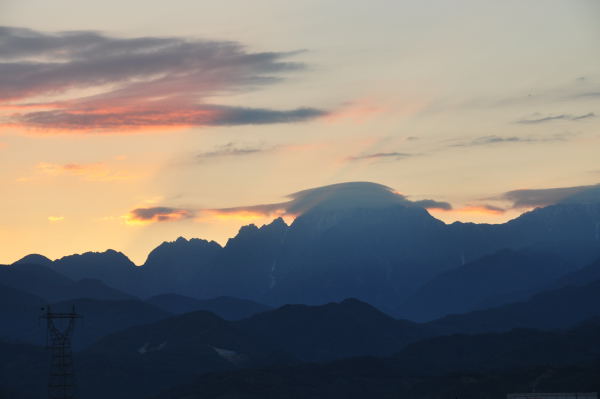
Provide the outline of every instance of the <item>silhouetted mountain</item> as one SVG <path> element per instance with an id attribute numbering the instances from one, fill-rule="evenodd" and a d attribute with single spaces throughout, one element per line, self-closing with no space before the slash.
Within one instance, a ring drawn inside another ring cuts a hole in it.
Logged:
<path id="1" fill-rule="evenodd" d="M 154 295 L 158 293 L 165 293 L 176 292 L 184 295 L 203 296 L 203 292 L 198 292 L 198 283 L 205 279 L 217 256 L 221 251 L 221 247 L 217 242 L 197 239 L 187 240 L 180 236 L 178 239 L 172 242 L 163 242 L 150 253 L 143 267 L 143 295 Z"/>
<path id="2" fill-rule="evenodd" d="M 11 342 L 0 342 L 0 393 L 5 393 L 7 399 L 37 399 L 47 397 L 47 390 L 49 355 L 42 347 Z"/>
<path id="3" fill-rule="evenodd" d="M 381 208 L 345 208 L 341 210 L 318 209 L 299 216 L 288 230 L 278 258 L 274 260 L 268 274 L 264 279 L 270 281 L 270 289 L 265 296 L 267 303 L 283 304 L 288 303 L 318 304 L 341 300 L 348 297 L 355 297 L 389 310 L 392 304 L 411 292 L 417 286 L 451 265 L 445 255 L 444 224 L 430 216 L 424 209 L 400 204 Z M 431 249 L 433 244 L 437 250 Z"/>
<path id="4" fill-rule="evenodd" d="M 597 376 L 600 372 L 600 364 L 557 368 L 549 367 L 538 367 L 515 371 L 502 371 L 487 373 L 454 373 L 442 376 L 424 377 L 403 373 L 397 370 L 386 361 L 378 359 L 353 359 L 328 365 L 303 365 L 295 367 L 241 370 L 233 372 L 208 374 L 197 377 L 194 382 L 152 397 L 154 399 L 220 399 L 225 398 L 248 399 L 308 398 L 315 399 L 409 398 L 416 399 L 447 398 L 478 399 L 483 396 L 489 399 L 505 399 L 507 392 L 530 392 L 532 384 L 539 378 L 538 392 L 571 392 L 575 391 L 596 392 L 600 390 Z"/>
<path id="5" fill-rule="evenodd" d="M 567 365 L 588 364 L 600 358 L 600 318 L 587 320 L 569 331 L 542 331 L 530 329 L 516 329 L 508 332 L 471 335 L 462 334 L 437 337 L 423 340 L 408 346 L 400 351 L 395 357 L 406 371 L 420 375 L 433 375 L 459 371 L 485 371 L 501 369 L 511 370 L 540 365 L 557 367 Z"/>
<path id="6" fill-rule="evenodd" d="M 193 382 L 169 390 L 154 398 L 159 399 L 239 398 L 248 399 L 271 398 L 383 398 L 407 397 L 412 398 L 505 398 L 509 392 L 594 392 L 600 388 L 600 321 L 594 320 L 569 331 L 545 332 L 530 330 L 516 330 L 502 334 L 458 335 L 430 339 L 409 345 L 393 358 L 382 359 L 370 358 L 352 358 L 324 364 L 307 364 L 284 367 L 234 371 L 225 373 L 214 373 L 197 376 Z"/>
<path id="7" fill-rule="evenodd" d="M 227 296 L 252 300 L 274 306 L 290 303 L 321 304 L 355 297 L 397 316 L 409 315 L 417 319 L 425 319 L 451 312 L 498 304 L 525 297 L 543 288 L 548 281 L 585 265 L 600 256 L 600 240 L 597 227 L 600 223 L 600 201 L 572 201 L 534 210 L 506 223 L 497 225 L 462 223 L 447 225 L 431 216 L 418 202 L 412 202 L 388 188 L 374 183 L 356 182 L 322 187 L 294 194 L 289 209 L 300 214 L 289 227 L 281 218 L 259 228 L 253 225 L 245 226 L 222 248 L 212 241 L 179 239 L 174 242 L 162 244 L 151 253 L 143 267 L 136 267 L 123 254 L 113 251 L 67 256 L 52 263 L 52 268 L 73 279 L 94 278 L 129 294 L 148 296 L 171 293 L 202 299 Z M 492 255 L 503 249 L 510 249 L 524 255 L 518 259 L 504 253 Z M 491 286 L 484 280 L 495 271 L 499 273 Z M 453 289 L 460 290 L 462 297 L 453 299 L 447 296 Z M 410 299 L 421 287 L 436 277 L 440 277 Z M 500 283 L 501 270 L 506 271 L 506 285 Z M 464 281 L 464 287 L 453 284 L 457 280 Z M 490 294 L 478 290 L 486 286 Z"/>
<path id="8" fill-rule="evenodd" d="M 80 369 L 95 370 L 80 376 L 82 396 L 92 399 L 109 396 L 113 398 L 142 398 L 174 384 L 189 380 L 195 374 L 220 370 L 231 370 L 241 367 L 262 366 L 293 361 L 291 357 L 277 353 L 271 346 L 263 343 L 235 327 L 230 323 L 209 312 L 198 311 L 174 317 L 148 325 L 133 327 L 106 337 L 102 339 L 81 354 Z M 106 385 L 107 377 L 112 384 Z"/>
<path id="9" fill-rule="evenodd" d="M 90 299 L 111 301 L 132 300 L 137 298 L 131 295 L 126 294 L 118 290 L 109 287 L 100 280 L 96 279 L 83 279 L 74 283 L 69 289 L 67 293 L 69 295 L 62 295 L 63 299 L 69 299 L 86 298 Z"/>
<path id="10" fill-rule="evenodd" d="M 80 396 L 85 399 L 114 398 L 140 399 L 149 397 L 159 390 L 168 389 L 168 394 L 159 398 L 288 397 L 389 397 L 396 395 L 429 398 L 433 394 L 445 397 L 448 392 L 476 395 L 482 388 L 497 396 L 535 382 L 542 387 L 567 387 L 577 381 L 577 389 L 594 387 L 599 369 L 592 364 L 600 355 L 600 319 L 591 320 L 568 331 L 515 330 L 502 333 L 468 335 L 462 334 L 418 340 L 431 334 L 432 325 L 426 326 L 395 320 L 364 303 L 351 299 L 341 303 L 320 306 L 290 305 L 237 322 L 228 322 L 208 312 L 193 312 L 145 325 L 131 327 L 106 336 L 75 357 Z M 35 349 L 14 345 L 14 354 L 0 360 L 0 367 L 12 367 L 7 375 L 16 378 L 25 374 L 24 367 L 32 368 L 33 377 L 41 370 L 40 359 L 35 360 Z M 325 360 L 368 353 L 382 355 L 398 352 L 393 358 L 353 358 L 326 364 L 296 365 L 292 357 L 281 354 L 280 348 L 284 348 L 307 360 Z M 87 329 L 87 315 L 96 315 L 102 312 L 78 302 L 86 317 L 75 333 L 80 334 Z M 8 380 L 5 386 L 8 391 L 31 392 L 34 388 Z M 535 381 L 550 372 L 548 381 Z M 70 302 L 54 308 L 70 308 Z M 275 364 L 276 368 L 260 368 Z M 182 388 L 170 388 L 184 383 Z"/>
<path id="11" fill-rule="evenodd" d="M 53 261 L 43 255 L 37 254 L 30 254 L 25 256 L 12 264 L 14 265 L 23 264 L 27 264 L 40 265 L 49 267 L 52 266 Z"/>
<path id="12" fill-rule="evenodd" d="M 150 303 L 174 314 L 179 314 L 202 310 L 211 312 L 226 320 L 238 320 L 249 317 L 255 314 L 273 309 L 272 308 L 252 301 L 229 297 L 221 297 L 204 300 L 200 300 L 175 294 L 163 294 L 151 298 L 146 301 Z"/>
<path id="13" fill-rule="evenodd" d="M 537 209 L 523 214 L 515 219 L 503 224 L 494 225 L 465 223 L 454 223 L 448 226 L 453 235 L 459 238 L 458 244 L 465 249 L 465 257 L 467 261 L 504 248 L 524 248 L 535 246 L 546 247 L 559 254 L 564 251 L 571 255 L 576 257 L 577 253 L 572 250 L 573 246 L 580 246 L 584 243 L 593 248 L 586 253 L 584 259 L 573 259 L 573 262 L 582 265 L 595 259 L 598 255 L 589 259 L 600 247 L 600 238 L 597 233 L 597 223 L 600 223 L 600 198 L 596 204 L 570 203 L 563 203 Z"/>
<path id="14" fill-rule="evenodd" d="M 346 196 L 345 185 L 340 185 L 317 198 L 288 228 L 281 219 L 260 228 L 253 225 L 244 227 L 214 258 L 205 278 L 193 282 L 197 290 L 189 296 L 204 297 L 224 295 L 251 299 L 272 305 L 290 303 L 321 304 L 353 297 L 369 302 L 384 310 L 398 314 L 398 305 L 409 297 L 428 281 L 440 274 L 504 249 L 524 250 L 540 255 L 538 259 L 520 259 L 522 268 L 507 259 L 505 267 L 513 272 L 515 287 L 498 285 L 489 297 L 471 298 L 473 304 L 445 309 L 427 310 L 419 300 L 411 301 L 411 307 L 403 307 L 403 312 L 417 318 L 432 317 L 448 312 L 501 303 L 524 297 L 541 289 L 551 280 L 584 265 L 600 255 L 600 241 L 596 236 L 596 225 L 600 220 L 600 204 L 567 203 L 535 210 L 507 223 L 499 225 L 481 225 L 466 223 L 445 224 L 432 217 L 422 208 L 377 185 L 366 183 L 350 183 L 354 195 Z M 482 260 L 478 265 L 490 269 L 502 267 L 492 256 L 487 267 Z M 446 301 L 444 294 L 436 298 L 434 290 L 427 300 L 433 303 Z M 534 275 L 518 283 L 515 278 L 525 275 L 525 267 Z M 465 294 L 477 288 L 465 287 Z M 473 274 L 478 274 L 473 265 Z"/>
<path id="15" fill-rule="evenodd" d="M 10 266 L 0 266 L 0 283 L 4 284 L 41 297 L 50 302 L 79 298 L 87 298 L 103 300 L 118 300 L 133 299 L 132 296 L 119 291 L 108 286 L 99 280 L 93 279 L 85 279 L 75 282 L 45 266 L 38 264 L 17 263 Z"/>
<path id="16" fill-rule="evenodd" d="M 590 284 L 582 286 L 570 286 L 542 292 L 525 301 L 459 315 L 450 315 L 426 324 L 438 329 L 438 334 L 444 334 L 456 332 L 475 333 L 498 331 L 505 331 L 516 328 L 528 328 L 547 329 L 568 328 L 588 319 L 600 316 L 600 279 Z"/>
<path id="17" fill-rule="evenodd" d="M 84 317 L 78 322 L 76 334 L 74 334 L 73 345 L 75 349 L 81 349 L 91 344 L 97 340 L 110 334 L 134 326 L 144 325 L 164 319 L 170 316 L 171 314 L 150 304 L 137 300 L 106 301 L 87 299 L 77 299 L 60 302 L 52 305 L 54 311 L 64 312 L 69 311 L 74 305 L 77 312 Z"/>
<path id="18" fill-rule="evenodd" d="M 89 299 L 75 299 L 52 304 L 53 311 L 66 312 L 75 306 L 76 311 L 84 316 L 83 320 L 78 321 L 73 342 L 74 349 L 80 349 L 106 335 L 132 326 L 146 324 L 160 320 L 170 316 L 170 313 L 149 304 L 137 300 L 105 301 Z M 43 309 L 49 304 L 42 299 L 32 295 L 7 287 L 0 286 L 0 317 L 7 322 L 0 324 L 0 339 L 39 345 L 45 344 L 46 334 L 46 325 L 39 320 Z"/>
<path id="19" fill-rule="evenodd" d="M 509 250 L 505 249 L 441 274 L 423 286 L 398 309 L 398 313 L 412 320 L 429 320 L 449 314 L 462 313 L 526 299 L 533 294 L 545 288 L 552 282 L 572 269 L 571 263 L 556 255 L 532 250 Z"/>
<path id="20" fill-rule="evenodd" d="M 581 269 L 568 274 L 559 279 L 554 285 L 557 287 L 566 286 L 577 286 L 586 285 L 591 282 L 600 280 L 600 258 L 593 263 Z"/>
<path id="21" fill-rule="evenodd" d="M 396 320 L 367 304 L 354 299 L 348 299 L 338 303 L 332 303 L 319 306 L 287 305 L 275 310 L 258 314 L 248 319 L 236 323 L 239 328 L 273 344 L 283 351 L 288 351 L 303 361 L 326 361 L 346 357 L 372 355 L 381 356 L 393 354 L 408 343 L 428 335 L 428 330 L 412 322 Z"/>
<path id="22" fill-rule="evenodd" d="M 274 285 L 273 273 L 282 244 L 287 234 L 288 227 L 282 218 L 277 218 L 270 224 L 258 227 L 253 224 L 242 227 L 234 238 L 229 239 L 223 250 L 219 255 L 215 266 L 207 277 L 207 281 L 202 286 L 206 296 L 212 297 L 225 295 L 234 297 L 258 300 L 268 294 Z"/>
<path id="23" fill-rule="evenodd" d="M 0 283 L 0 309 L 3 311 L 15 310 L 26 307 L 35 306 L 45 303 L 43 299 L 39 297 Z"/>
<path id="24" fill-rule="evenodd" d="M 63 298 L 66 290 L 73 285 L 73 281 L 61 274 L 56 272 L 45 266 L 37 264 L 31 264 L 19 263 L 11 266 L 0 266 L 0 283 L 44 298 L 51 301 L 58 299 Z"/>
<path id="25" fill-rule="evenodd" d="M 6 285 L 0 284 L 0 317 L 3 321 L 0 325 L 0 339 L 7 341 L 24 341 L 23 335 L 31 335 L 37 333 L 41 339 L 39 319 L 40 309 L 46 302 L 41 298 Z"/>
<path id="26" fill-rule="evenodd" d="M 52 268 L 56 271 L 74 280 L 79 280 L 87 278 L 97 279 L 101 280 L 110 286 L 130 294 L 136 294 L 135 286 L 139 284 L 139 274 L 136 266 L 122 253 L 112 250 L 108 250 L 104 252 L 87 252 L 83 254 L 70 255 L 56 260 L 52 263 Z"/>

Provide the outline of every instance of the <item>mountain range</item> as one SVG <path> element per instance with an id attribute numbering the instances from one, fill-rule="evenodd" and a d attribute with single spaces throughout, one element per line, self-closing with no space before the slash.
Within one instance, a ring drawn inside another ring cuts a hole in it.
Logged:
<path id="1" fill-rule="evenodd" d="M 351 183 L 306 193 L 291 226 L 279 218 L 264 226 L 246 225 L 223 246 L 213 241 L 179 238 L 156 247 L 143 265 L 137 266 L 122 253 L 112 250 L 65 256 L 54 261 L 34 253 L 0 270 L 0 337 L 0 398 L 31 399 L 43 396 L 48 354 L 44 352 L 45 328 L 38 317 L 47 306 L 59 311 L 74 308 L 83 315 L 74 334 L 75 361 L 81 398 L 214 398 L 411 396 L 416 398 L 474 396 L 484 388 L 494 397 L 535 384 L 564 389 L 576 383 L 593 390 L 600 361 L 600 236 L 600 198 L 587 195 L 528 212 L 504 224 L 444 223 L 432 217 L 422 206 L 373 183 Z"/>
<path id="2" fill-rule="evenodd" d="M 600 198 L 595 202 L 567 201 L 528 212 L 509 222 L 497 225 L 464 223 L 446 224 L 434 218 L 416 202 L 411 202 L 374 183 L 346 183 L 315 194 L 315 200 L 288 226 L 281 218 L 261 227 L 250 225 L 244 227 L 222 247 L 213 241 L 179 238 L 172 242 L 164 242 L 152 251 L 143 265 L 137 267 L 124 254 L 112 250 L 68 256 L 52 261 L 39 255 L 26 257 L 12 266 L 33 263 L 43 265 L 73 280 L 96 279 L 129 295 L 145 298 L 165 294 L 174 294 L 200 299 L 226 296 L 251 300 L 271 306 L 278 306 L 289 303 L 322 304 L 352 297 L 368 302 L 393 315 L 416 320 L 430 320 L 447 314 L 464 312 L 524 299 L 550 286 L 557 280 L 600 257 Z M 353 195 L 347 197 L 349 187 Z"/>

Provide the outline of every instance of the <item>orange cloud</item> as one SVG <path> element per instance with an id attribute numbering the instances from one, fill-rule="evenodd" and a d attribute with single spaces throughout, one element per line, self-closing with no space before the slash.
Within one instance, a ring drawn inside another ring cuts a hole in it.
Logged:
<path id="1" fill-rule="evenodd" d="M 143 225 L 160 222 L 170 222 L 193 218 L 195 214 L 193 211 L 185 209 L 166 207 L 152 207 L 148 208 L 138 208 L 133 210 L 123 217 L 127 225 Z"/>

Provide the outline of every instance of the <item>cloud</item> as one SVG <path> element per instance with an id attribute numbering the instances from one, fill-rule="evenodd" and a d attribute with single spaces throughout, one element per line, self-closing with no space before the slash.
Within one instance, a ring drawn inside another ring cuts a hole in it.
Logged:
<path id="1" fill-rule="evenodd" d="M 584 119 L 591 118 L 596 116 L 594 112 L 591 112 L 589 113 L 576 116 L 572 116 L 571 119 L 572 120 L 579 120 Z"/>
<path id="2" fill-rule="evenodd" d="M 93 163 L 81 164 L 77 163 L 59 164 L 53 163 L 41 162 L 36 165 L 36 170 L 45 175 L 52 176 L 75 176 L 87 181 L 117 181 L 128 180 L 132 178 L 132 176 L 119 171 L 113 171 L 105 163 Z"/>
<path id="3" fill-rule="evenodd" d="M 129 212 L 124 218 L 126 223 L 131 225 L 142 224 L 146 224 L 158 222 L 169 222 L 190 219 L 195 216 L 195 212 L 187 209 L 177 208 L 158 206 L 159 207 L 137 208 Z"/>
<path id="4" fill-rule="evenodd" d="M 523 124 L 536 124 L 548 122 L 556 120 L 563 120 L 576 121 L 596 117 L 595 113 L 589 112 L 590 113 L 578 115 L 564 114 L 543 117 L 539 118 L 527 119 L 523 119 L 516 121 L 516 123 Z"/>
<path id="5" fill-rule="evenodd" d="M 381 152 L 377 153 L 373 153 L 355 156 L 348 157 L 347 160 L 352 161 L 369 160 L 386 159 L 399 160 L 407 158 L 413 156 L 414 154 L 405 153 L 397 152 Z"/>
<path id="6" fill-rule="evenodd" d="M 433 209 L 442 210 L 452 210 L 453 208 L 451 204 L 447 202 L 431 200 L 427 199 L 425 200 L 413 201 L 414 204 L 429 210 Z"/>
<path id="7" fill-rule="evenodd" d="M 518 208 L 541 207 L 556 204 L 561 202 L 576 201 L 586 201 L 594 198 L 600 203 L 600 185 L 589 185 L 585 186 L 579 186 L 558 188 L 538 189 L 523 189 L 510 191 L 503 194 L 498 198 L 504 200 L 512 202 L 512 208 Z"/>
<path id="8" fill-rule="evenodd" d="M 504 214 L 506 211 L 505 209 L 500 207 L 488 204 L 476 204 L 472 205 L 470 204 L 457 210 L 458 212 L 469 213 L 491 214 L 496 215 Z"/>
<path id="9" fill-rule="evenodd" d="M 404 206 L 438 210 L 452 210 L 452 205 L 448 203 L 429 199 L 417 201 L 408 200 L 405 196 L 384 185 L 368 182 L 347 182 L 314 188 L 301 191 L 288 195 L 289 200 L 281 202 L 222 208 L 216 208 L 186 209 L 160 206 L 148 208 L 137 208 L 124 217 L 127 224 L 143 224 L 166 221 L 177 221 L 194 218 L 199 221 L 204 221 L 212 219 L 250 221 L 263 218 L 288 217 L 293 218 L 316 209 L 327 210 L 351 209 L 364 207 L 375 208 L 394 206 L 400 205 Z"/>
<path id="10" fill-rule="evenodd" d="M 507 137 L 503 137 L 494 135 L 490 135 L 488 136 L 484 136 L 478 137 L 470 141 L 466 142 L 458 143 L 451 146 L 456 146 L 460 147 L 465 146 L 475 146 L 495 144 L 502 143 L 525 142 L 529 142 L 529 140 L 522 138 L 514 136 Z"/>
<path id="11" fill-rule="evenodd" d="M 527 137 L 509 136 L 505 137 L 494 135 L 483 136 L 477 137 L 468 141 L 462 141 L 448 145 L 451 147 L 466 147 L 481 146 L 511 143 L 537 143 L 548 142 L 565 141 L 571 134 L 555 134 L 550 136 L 540 137 Z"/>
<path id="12" fill-rule="evenodd" d="M 268 151 L 273 148 L 267 148 L 260 146 L 250 146 L 246 145 L 242 146 L 236 144 L 232 142 L 226 144 L 219 146 L 213 150 L 199 153 L 195 156 L 197 160 L 203 161 L 202 160 L 218 158 L 231 157 L 241 157 L 260 153 Z"/>
<path id="13" fill-rule="evenodd" d="M 258 217 L 297 216 L 315 209 L 340 209 L 356 207 L 366 207 L 373 208 L 399 205 L 408 206 L 414 206 L 429 209 L 443 209 L 448 210 L 452 209 L 452 205 L 448 203 L 429 199 L 417 201 L 408 200 L 405 196 L 384 185 L 368 182 L 348 182 L 319 187 L 301 191 L 288 195 L 289 201 L 228 208 L 209 209 L 201 211 L 208 215 L 216 216 L 245 217 Z"/>
<path id="14" fill-rule="evenodd" d="M 34 112 L 12 116 L 10 126 L 22 126 L 35 129 L 47 129 L 65 131 L 105 131 L 109 130 L 118 131 L 128 130 L 132 131 L 156 129 L 165 129 L 198 126 L 218 126 L 251 125 L 300 122 L 316 118 L 325 115 L 324 111 L 309 108 L 281 111 L 275 110 L 188 104 L 176 109 L 169 105 L 156 103 L 141 109 L 135 109 L 131 107 L 125 107 L 116 110 L 108 109 L 100 109 L 107 104 L 94 104 L 91 109 L 81 109 L 77 106 L 73 107 L 68 110 Z"/>
<path id="15" fill-rule="evenodd" d="M 47 218 L 49 222 L 54 223 L 61 222 L 66 218 L 63 216 L 50 216 Z"/>
<path id="16" fill-rule="evenodd" d="M 218 126 L 301 122 L 328 115 L 326 111 L 310 107 L 281 110 L 211 104 L 207 99 L 259 88 L 280 82 L 284 73 L 304 69 L 303 64 L 287 60 L 300 52 L 251 52 L 240 43 L 229 41 L 211 41 L 185 38 L 157 37 L 118 38 L 91 31 L 80 31 L 49 33 L 20 28 L 0 27 L 2 61 L 0 65 L 0 110 L 4 125 L 51 132 L 99 132 L 199 126 Z"/>

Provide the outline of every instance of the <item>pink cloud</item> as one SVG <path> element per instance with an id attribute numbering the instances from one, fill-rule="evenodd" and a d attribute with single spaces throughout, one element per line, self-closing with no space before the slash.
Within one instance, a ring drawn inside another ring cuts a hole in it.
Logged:
<path id="1" fill-rule="evenodd" d="M 171 38 L 144 37 L 129 39 L 112 37 L 93 32 L 71 32 L 54 34 L 17 28 L 1 28 L 5 39 L 3 57 L 6 61 L 0 62 L 0 126 L 45 133 L 78 133 L 140 131 L 151 129 L 167 129 L 202 126 L 258 124 L 299 122 L 318 118 L 328 113 L 309 107 L 281 110 L 240 106 L 225 106 L 207 103 L 206 98 L 247 90 L 252 90 L 279 82 L 283 73 L 304 68 L 302 64 L 286 60 L 297 53 L 287 52 L 250 52 L 239 43 Z M 27 47 L 19 45 L 24 41 L 29 42 Z"/>

